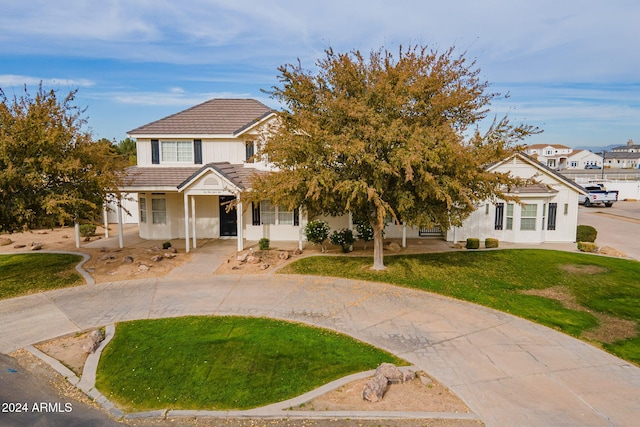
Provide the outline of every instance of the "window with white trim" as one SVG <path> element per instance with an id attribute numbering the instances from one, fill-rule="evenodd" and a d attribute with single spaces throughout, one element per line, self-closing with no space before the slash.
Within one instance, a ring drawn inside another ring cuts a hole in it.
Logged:
<path id="1" fill-rule="evenodd" d="M 521 210 L 521 220 L 520 229 L 524 231 L 529 231 L 536 230 L 537 210 L 537 204 L 523 204 Z"/>
<path id="2" fill-rule="evenodd" d="M 161 161 L 169 163 L 182 162 L 186 162 L 193 163 L 193 141 L 161 141 Z"/>
<path id="3" fill-rule="evenodd" d="M 506 225 L 505 229 L 508 230 L 513 230 L 513 220 L 514 204 L 508 204 L 506 208 L 506 217 L 505 215 L 506 221 Z"/>
<path id="4" fill-rule="evenodd" d="M 152 196 L 151 204 L 152 216 L 152 224 L 166 224 L 166 200 L 164 197 L 160 197 Z"/>
<path id="5" fill-rule="evenodd" d="M 260 223 L 263 225 L 267 224 L 276 225 L 295 225 L 294 211 L 288 211 L 278 206 L 274 205 L 269 200 L 264 200 L 260 202 Z"/>
<path id="6" fill-rule="evenodd" d="M 146 198 L 144 197 L 139 197 L 139 207 L 140 223 L 146 223 L 147 221 L 146 202 Z"/>

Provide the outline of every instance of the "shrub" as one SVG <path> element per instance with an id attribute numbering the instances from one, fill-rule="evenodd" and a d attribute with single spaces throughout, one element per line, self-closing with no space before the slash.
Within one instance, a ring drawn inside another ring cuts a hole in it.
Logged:
<path id="1" fill-rule="evenodd" d="M 172 246 L 171 242 L 167 241 L 162 244 L 162 248 L 165 250 L 169 249 L 171 246 L 172 248 Z"/>
<path id="2" fill-rule="evenodd" d="M 96 227 L 96 225 L 92 224 L 81 224 L 79 227 L 79 232 L 82 237 L 90 237 L 95 235 Z"/>
<path id="3" fill-rule="evenodd" d="M 322 244 L 327 238 L 329 234 L 330 229 L 328 223 L 322 220 L 314 220 L 306 224 L 305 230 L 305 234 L 308 241 L 314 244 Z M 323 244 L 322 248 L 322 252 L 325 252 L 325 248 Z"/>
<path id="4" fill-rule="evenodd" d="M 486 238 L 485 241 L 485 248 L 498 248 L 499 244 L 499 240 L 494 238 Z"/>
<path id="5" fill-rule="evenodd" d="M 264 238 L 264 237 L 260 239 L 258 243 L 259 245 L 259 249 L 262 250 L 269 250 L 270 248 L 270 241 L 268 238 Z"/>
<path id="6" fill-rule="evenodd" d="M 576 242 L 595 242 L 597 235 L 597 231 L 594 227 L 587 225 L 577 225 Z"/>
<path id="7" fill-rule="evenodd" d="M 356 232 L 357 234 L 357 238 L 364 241 L 364 248 L 366 251 L 367 242 L 374 240 L 374 233 L 373 229 L 369 223 L 363 222 L 357 222 L 353 225 L 355 225 Z"/>
<path id="8" fill-rule="evenodd" d="M 595 243 L 589 242 L 578 242 L 577 245 L 578 249 L 583 252 L 587 252 L 596 253 L 598 252 L 598 247 Z"/>
<path id="9" fill-rule="evenodd" d="M 329 239 L 332 245 L 341 246 L 343 252 L 348 253 L 355 240 L 352 230 L 343 228 L 343 229 L 333 231 L 330 236 Z"/>
<path id="10" fill-rule="evenodd" d="M 480 239 L 478 238 L 468 238 L 466 241 L 466 248 L 469 249 L 479 249 L 480 245 Z"/>

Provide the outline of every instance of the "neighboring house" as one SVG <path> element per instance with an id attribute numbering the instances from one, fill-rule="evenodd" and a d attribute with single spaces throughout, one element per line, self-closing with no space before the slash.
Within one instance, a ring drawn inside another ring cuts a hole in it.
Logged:
<path id="1" fill-rule="evenodd" d="M 567 160 L 573 149 L 564 145 L 556 144 L 534 144 L 524 148 L 524 153 L 532 157 L 552 169 L 560 170 L 567 167 Z"/>
<path id="2" fill-rule="evenodd" d="M 640 168 L 640 145 L 635 144 L 631 138 L 626 145 L 615 147 L 610 151 L 605 152 L 604 155 L 605 160 L 604 162 L 606 167 L 613 168 L 619 168 L 628 169 L 626 168 L 636 169 Z"/>
<path id="3" fill-rule="evenodd" d="M 601 168 L 603 167 L 603 158 L 599 155 L 588 150 L 578 150 L 572 152 L 568 157 L 566 161 L 566 169 L 584 169 L 588 166 L 597 166 Z"/>
<path id="4" fill-rule="evenodd" d="M 449 230 L 446 237 L 448 241 L 464 240 L 468 238 L 495 238 L 504 242 L 527 243 L 560 242 L 574 242 L 576 237 L 578 210 L 578 195 L 586 193 L 582 187 L 553 170 L 542 165 L 534 159 L 524 154 L 517 154 L 492 166 L 489 170 L 497 172 L 507 172 L 525 179 L 533 178 L 538 184 L 513 189 L 509 194 L 519 197 L 520 203 L 501 201 L 483 203 L 465 222 L 462 227 Z"/>
<path id="5" fill-rule="evenodd" d="M 252 175 L 270 169 L 264 159 L 256 160 L 257 142 L 275 116 L 274 111 L 260 102 L 249 99 L 214 99 L 132 130 L 127 135 L 137 140 L 137 165 L 129 168 L 123 191 L 137 197 L 139 232 L 140 238 L 152 240 L 185 239 L 186 250 L 196 246 L 198 238 L 223 238 L 237 239 L 238 250 L 243 250 L 245 240 L 256 241 L 264 237 L 274 241 L 302 241 L 302 231 L 308 219 L 302 210 L 287 211 L 266 201 L 246 206 L 238 198 L 243 190 L 250 189 Z M 577 196 L 582 188 L 522 153 L 510 159 L 493 166 L 490 170 L 507 171 L 524 178 L 534 178 L 541 183 L 517 190 L 523 205 L 511 203 L 485 203 L 465 222 L 465 226 L 443 233 L 438 229 L 417 229 L 396 225 L 387 226 L 384 236 L 391 238 L 417 238 L 445 234 L 448 240 L 459 240 L 469 237 L 493 237 L 509 242 L 574 241 L 577 221 Z M 327 218 L 332 229 L 352 226 L 350 216 Z M 229 208 L 229 202 L 237 202 L 237 207 Z"/>

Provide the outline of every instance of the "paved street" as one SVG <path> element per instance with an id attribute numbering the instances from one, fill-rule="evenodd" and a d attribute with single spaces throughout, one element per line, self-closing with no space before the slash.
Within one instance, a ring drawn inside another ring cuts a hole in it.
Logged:
<path id="1" fill-rule="evenodd" d="M 640 202 L 630 202 L 623 201 L 615 203 L 611 208 L 596 206 L 587 208 L 582 206 L 579 207 L 579 217 L 578 224 L 590 225 L 596 228 L 598 232 L 596 242 L 600 247 L 609 246 L 619 250 L 625 253 L 630 257 L 636 260 L 640 260 L 640 244 L 639 240 L 640 232 Z"/>

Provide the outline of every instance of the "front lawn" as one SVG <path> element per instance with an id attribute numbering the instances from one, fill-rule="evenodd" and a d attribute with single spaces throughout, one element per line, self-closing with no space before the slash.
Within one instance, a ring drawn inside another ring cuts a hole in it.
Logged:
<path id="1" fill-rule="evenodd" d="M 383 362 L 402 364 L 407 363 L 376 348 L 335 332 L 294 323 L 260 318 L 226 317 L 185 317 L 119 323 L 113 340 L 107 346 L 100 359 L 96 382 L 97 388 L 108 398 L 125 410 L 138 411 L 167 408 L 215 410 L 252 408 L 292 398 L 348 374 L 373 369 Z"/>
<path id="2" fill-rule="evenodd" d="M 280 273 L 333 276 L 391 283 L 446 295 L 480 304 L 520 316 L 596 343 L 622 358 L 640 364 L 640 338 L 637 333 L 640 320 L 640 262 L 585 254 L 555 251 L 518 249 L 514 250 L 454 252 L 385 257 L 386 270 L 379 272 L 371 270 L 372 258 L 358 257 L 310 257 L 299 260 L 282 269 Z M 631 336 L 620 333 L 619 338 L 607 339 L 594 333 L 606 318 L 626 321 L 627 329 L 631 329 Z M 561 294 L 563 298 L 550 297 L 548 290 L 554 290 L 554 296 Z"/>
<path id="3" fill-rule="evenodd" d="M 82 260 L 82 256 L 67 254 L 41 253 L 31 254 L 22 254 L 0 255 L 0 299 L 11 298 L 36 292 L 49 290 L 78 285 L 83 283 L 81 276 L 74 267 Z"/>

